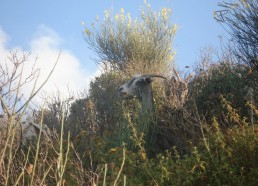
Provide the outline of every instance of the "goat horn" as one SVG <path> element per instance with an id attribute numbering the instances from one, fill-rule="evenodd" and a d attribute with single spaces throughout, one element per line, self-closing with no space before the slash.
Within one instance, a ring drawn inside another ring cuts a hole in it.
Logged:
<path id="1" fill-rule="evenodd" d="M 168 79 L 165 77 L 160 75 L 152 74 L 147 74 L 143 75 L 140 77 L 139 78 L 143 77 L 150 78 L 155 77 L 159 78 Z"/>

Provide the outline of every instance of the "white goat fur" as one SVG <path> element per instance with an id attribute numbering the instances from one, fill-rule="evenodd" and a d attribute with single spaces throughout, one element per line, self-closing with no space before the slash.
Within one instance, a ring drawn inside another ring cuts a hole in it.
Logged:
<path id="1" fill-rule="evenodd" d="M 7 116 L 4 115 L 4 116 L 0 118 L 0 146 L 4 146 L 7 137 L 8 127 L 10 127 L 14 128 L 15 130 L 14 139 L 15 137 L 15 142 L 14 146 L 18 147 L 21 145 L 28 145 L 28 143 L 36 143 L 38 139 L 38 137 L 40 133 L 40 124 L 35 123 L 34 121 L 34 117 L 30 116 L 27 117 L 25 121 L 21 122 L 17 122 L 15 121 L 11 123 L 11 122 L 9 122 Z M 49 128 L 45 125 L 42 125 L 42 133 L 41 137 L 42 141 L 49 141 L 50 139 L 50 132 Z M 10 124 L 14 125 L 10 126 Z"/>
<path id="2" fill-rule="evenodd" d="M 35 143 L 38 139 L 40 132 L 41 128 L 41 124 L 35 123 L 34 121 L 34 117 L 32 116 L 28 116 L 30 117 L 27 117 L 25 122 L 22 122 L 22 145 L 27 145 L 28 142 L 32 142 Z M 42 130 L 41 139 L 43 139 L 45 141 L 49 141 L 51 135 L 50 130 L 46 125 L 42 124 Z"/>

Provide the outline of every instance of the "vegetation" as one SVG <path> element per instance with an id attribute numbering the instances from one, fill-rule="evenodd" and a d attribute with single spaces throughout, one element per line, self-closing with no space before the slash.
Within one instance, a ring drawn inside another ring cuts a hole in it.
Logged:
<path id="1" fill-rule="evenodd" d="M 258 40 L 257 36 L 258 34 L 258 26 L 257 21 L 258 13 L 258 2 L 255 0 L 238 0 L 237 2 L 233 1 L 225 2 L 220 3 L 219 6 L 224 9 L 216 12 L 215 13 L 215 17 L 217 21 L 224 25 L 232 37 L 234 44 L 234 48 L 233 50 L 239 61 L 246 63 L 248 65 L 258 72 L 258 48 L 257 50 Z"/>
<path id="2" fill-rule="evenodd" d="M 47 143 L 28 146 L 17 149 L 15 142 L 15 127 L 9 127 L 4 144 L 0 140 L 0 185 L 245 185 L 258 185 L 258 125 L 257 72 L 253 67 L 244 63 L 239 63 L 238 56 L 233 50 L 227 50 L 214 61 L 214 52 L 209 47 L 201 52 L 200 59 L 191 73 L 183 75 L 174 68 L 173 57 L 175 53 L 171 48 L 177 26 L 170 23 L 170 13 L 169 9 L 163 9 L 159 12 L 154 12 L 149 5 L 145 4 L 141 11 L 141 18 L 134 20 L 121 9 L 119 14 L 112 17 L 108 10 L 103 22 L 98 21 L 91 29 L 85 28 L 85 38 L 90 47 L 99 54 L 100 62 L 106 65 L 102 74 L 91 82 L 89 92 L 78 97 L 69 92 L 68 98 L 62 98 L 59 93 L 46 100 L 46 107 L 38 109 L 39 115 L 37 119 L 40 123 L 46 123 L 52 132 L 52 141 Z M 153 93 L 155 109 L 153 115 L 145 117 L 141 112 L 141 107 L 138 99 L 122 100 L 117 96 L 117 88 L 135 73 L 157 73 L 168 77 L 166 82 L 159 81 L 153 82 Z M 24 83 L 16 84 L 14 79 L 4 78 L 5 82 L 13 82 L 16 88 L 7 89 L 1 88 L 1 98 L 2 106 L 9 114 L 9 118 L 14 118 L 17 110 L 23 114 L 28 108 L 29 100 L 21 111 L 17 106 L 21 93 L 9 90 L 18 90 Z M 255 3 L 239 0 L 241 7 L 248 12 Z M 9 119 L 9 126 L 11 126 L 13 120 Z M 250 6 L 241 6 L 246 2 Z M 3 82 L 2 87 L 9 84 Z M 16 59 L 14 54 L 11 59 Z M 35 73 L 31 73 L 32 79 Z"/>

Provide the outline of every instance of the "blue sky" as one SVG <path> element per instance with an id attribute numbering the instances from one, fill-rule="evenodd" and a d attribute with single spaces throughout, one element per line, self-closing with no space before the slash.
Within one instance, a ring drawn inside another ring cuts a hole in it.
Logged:
<path id="1" fill-rule="evenodd" d="M 139 9 L 143 4 L 143 0 L 96 0 L 92 1 L 80 0 L 75 1 L 61 0 L 40 0 L 42 1 L 28 0 L 17 1 L 11 0 L 1 0 L 0 13 L 0 61 L 5 61 L 9 50 L 17 49 L 32 52 L 32 58 L 38 55 L 42 70 L 42 74 L 46 74 L 55 60 L 60 49 L 62 49 L 62 57 L 58 66 L 55 71 L 55 75 L 48 84 L 46 90 L 52 90 L 53 88 L 64 89 L 69 85 L 71 88 L 78 89 L 87 87 L 90 81 L 95 75 L 99 73 L 97 66 L 91 58 L 98 58 L 88 47 L 83 37 L 83 28 L 81 24 L 82 20 L 89 28 L 96 16 L 103 19 L 104 10 L 114 8 L 114 13 L 118 13 L 120 8 L 124 8 L 125 13 L 129 13 L 134 17 L 139 17 L 140 13 Z M 175 37 L 173 46 L 177 53 L 175 62 L 177 67 L 182 69 L 187 65 L 192 65 L 197 61 L 200 49 L 210 45 L 215 48 L 219 48 L 219 40 L 218 36 L 225 36 L 226 32 L 223 29 L 213 18 L 213 11 L 220 9 L 217 5 L 218 1 L 214 0 L 148 0 L 154 10 L 159 10 L 164 7 L 169 7 L 172 11 L 172 21 L 178 25 L 178 31 Z"/>

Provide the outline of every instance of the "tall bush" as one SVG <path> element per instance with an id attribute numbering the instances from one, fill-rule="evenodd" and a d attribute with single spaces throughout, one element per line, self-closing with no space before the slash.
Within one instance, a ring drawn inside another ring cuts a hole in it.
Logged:
<path id="1" fill-rule="evenodd" d="M 105 11 L 105 16 L 102 22 L 98 18 L 91 28 L 85 28 L 85 39 L 90 48 L 98 54 L 99 60 L 102 63 L 107 63 L 112 66 L 126 71 L 128 67 L 126 65 L 133 62 L 137 65 L 142 65 L 141 70 L 147 69 L 154 65 L 158 64 L 159 68 L 155 68 L 156 72 L 161 72 L 158 70 L 165 70 L 166 65 L 173 58 L 172 41 L 176 31 L 176 25 L 171 24 L 170 9 L 166 8 L 156 12 L 149 6 L 151 5 L 144 4 L 140 11 L 140 17 L 133 19 L 130 14 L 126 14 L 123 8 L 121 8 L 119 13 L 114 16 L 112 11 Z"/>

